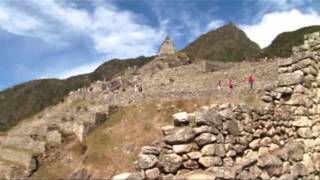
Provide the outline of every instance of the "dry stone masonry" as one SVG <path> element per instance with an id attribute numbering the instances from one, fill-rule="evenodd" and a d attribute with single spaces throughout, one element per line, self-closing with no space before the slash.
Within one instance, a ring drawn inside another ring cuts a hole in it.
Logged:
<path id="1" fill-rule="evenodd" d="M 295 124 L 290 114 L 286 114 L 286 111 L 269 105 L 261 108 L 252 108 L 246 105 L 223 104 L 203 108 L 197 112 L 192 113 L 180 112 L 173 115 L 174 126 L 166 126 L 162 128 L 164 138 L 158 141 L 153 142 L 150 146 L 143 147 L 136 163 L 138 171 L 130 174 L 126 173 L 125 176 L 118 175 L 114 179 L 146 179 L 188 179 L 204 177 L 208 179 L 292 179 L 300 178 L 313 179 L 319 179 L 320 165 L 320 138 L 314 138 L 312 144 L 306 144 L 305 137 L 299 137 L 299 132 L 295 132 Z"/>
<path id="2" fill-rule="evenodd" d="M 271 86 L 266 89 L 262 98 L 267 104 L 259 108 L 253 108 L 243 104 L 238 105 L 232 104 L 212 105 L 192 113 L 180 112 L 173 115 L 174 126 L 162 127 L 164 137 L 148 146 L 143 147 L 136 163 L 137 172 L 131 173 L 126 173 L 115 176 L 113 179 L 214 179 L 314 179 L 320 179 L 320 136 L 319 103 L 320 83 L 319 69 L 320 57 L 320 32 L 306 35 L 304 44 L 298 47 L 293 48 L 294 55 L 290 58 L 281 60 L 279 64 L 279 75 L 277 84 Z"/>
<path id="3" fill-rule="evenodd" d="M 64 139 L 72 137 L 75 140 L 82 141 L 87 134 L 107 119 L 109 110 L 108 106 L 102 107 L 93 104 L 90 109 L 83 110 L 78 108 L 77 106 L 70 108 L 66 108 L 68 103 L 75 103 L 73 102 L 68 102 L 65 104 L 53 108 L 56 110 L 52 110 L 47 109 L 42 116 L 37 117 L 32 121 L 23 122 L 9 131 L 6 136 L 0 136 L 0 179 L 24 179 L 31 175 L 35 171 L 36 171 L 46 151 L 55 148 L 60 148 L 63 143 Z"/>
<path id="4" fill-rule="evenodd" d="M 171 37 L 166 37 L 163 43 L 161 44 L 159 52 L 159 56 L 163 56 L 175 54 L 176 52 L 176 50 L 172 41 L 170 38 Z"/>

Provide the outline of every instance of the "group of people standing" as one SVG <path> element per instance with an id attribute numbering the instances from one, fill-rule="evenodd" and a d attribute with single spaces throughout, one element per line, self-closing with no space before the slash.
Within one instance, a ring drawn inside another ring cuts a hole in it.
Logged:
<path id="1" fill-rule="evenodd" d="M 256 80 L 255 79 L 253 75 L 252 74 L 250 75 L 244 80 L 248 82 L 250 90 L 251 89 L 255 88 L 254 87 L 254 84 Z M 230 91 L 232 91 L 234 87 L 234 83 L 232 79 L 229 79 L 227 82 L 227 86 Z M 222 90 L 223 85 L 223 81 L 221 80 L 219 80 L 217 85 L 217 89 L 220 90 Z"/>

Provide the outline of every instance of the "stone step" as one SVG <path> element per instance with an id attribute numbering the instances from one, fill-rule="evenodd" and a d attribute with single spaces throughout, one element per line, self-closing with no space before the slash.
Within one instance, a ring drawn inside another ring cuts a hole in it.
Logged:
<path id="1" fill-rule="evenodd" d="M 33 153 L 44 153 L 45 151 L 45 142 L 32 139 L 31 137 L 21 136 L 8 136 L 4 137 L 0 137 L 0 146 L 3 147 L 15 148 L 22 149 L 29 151 Z"/>

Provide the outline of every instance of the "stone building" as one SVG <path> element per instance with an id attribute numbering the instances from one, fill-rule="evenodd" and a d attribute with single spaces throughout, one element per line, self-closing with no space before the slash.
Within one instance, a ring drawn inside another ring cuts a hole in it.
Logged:
<path id="1" fill-rule="evenodd" d="M 162 43 L 160 47 L 159 54 L 160 56 L 165 55 L 171 55 L 176 53 L 176 50 L 172 41 L 169 36 L 167 36 L 163 43 Z"/>

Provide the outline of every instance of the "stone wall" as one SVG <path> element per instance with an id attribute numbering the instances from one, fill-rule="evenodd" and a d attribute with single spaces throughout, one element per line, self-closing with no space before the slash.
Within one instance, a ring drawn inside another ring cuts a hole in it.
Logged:
<path id="1" fill-rule="evenodd" d="M 116 176 L 112 179 L 299 179 L 320 179 L 320 145 L 319 92 L 320 83 L 319 68 L 320 32 L 305 36 L 305 41 L 303 45 L 293 48 L 294 55 L 290 58 L 279 61 L 279 74 L 277 84 L 267 88 L 262 98 L 267 104 L 259 108 L 254 108 L 243 105 L 224 104 L 219 106 L 215 105 L 204 107 L 197 112 L 190 113 L 182 112 L 173 115 L 174 125 L 162 128 L 164 137 L 148 146 L 143 147 L 136 163 L 137 172 L 131 173 L 125 173 Z"/>
<path id="2" fill-rule="evenodd" d="M 276 87 L 272 87 L 266 90 L 265 95 L 263 98 L 266 102 L 274 103 L 278 106 L 284 106 L 288 108 L 288 110 L 296 116 L 306 115 L 310 116 L 314 116 L 319 114 L 319 89 L 320 85 L 319 66 L 320 60 L 319 56 L 320 44 L 320 36 L 319 32 L 308 35 L 305 36 L 305 41 L 303 45 L 293 48 L 293 56 L 289 58 L 279 61 L 279 67 L 278 71 L 279 75 L 278 80 Z"/>
<path id="3" fill-rule="evenodd" d="M 192 113 L 181 112 L 173 115 L 174 126 L 167 126 L 162 128 L 164 136 L 161 140 L 153 142 L 150 146 L 144 146 L 136 162 L 137 172 L 130 174 L 126 173 L 127 177 L 116 176 L 125 179 L 135 178 L 139 179 L 185 179 L 199 177 L 226 179 L 295 179 L 299 177 L 303 177 L 311 179 L 319 178 L 320 164 L 320 138 L 315 138 L 313 144 L 305 144 L 304 138 L 299 136 L 295 130 L 296 124 L 286 112 L 285 109 L 275 108 L 269 105 L 261 108 L 254 108 L 244 105 L 223 104 L 219 106 L 203 107 L 200 111 Z"/>
<path id="4" fill-rule="evenodd" d="M 171 55 L 176 53 L 176 51 L 172 41 L 169 37 L 166 37 L 166 38 L 163 43 L 162 43 L 160 47 L 159 54 L 160 56 Z"/>

